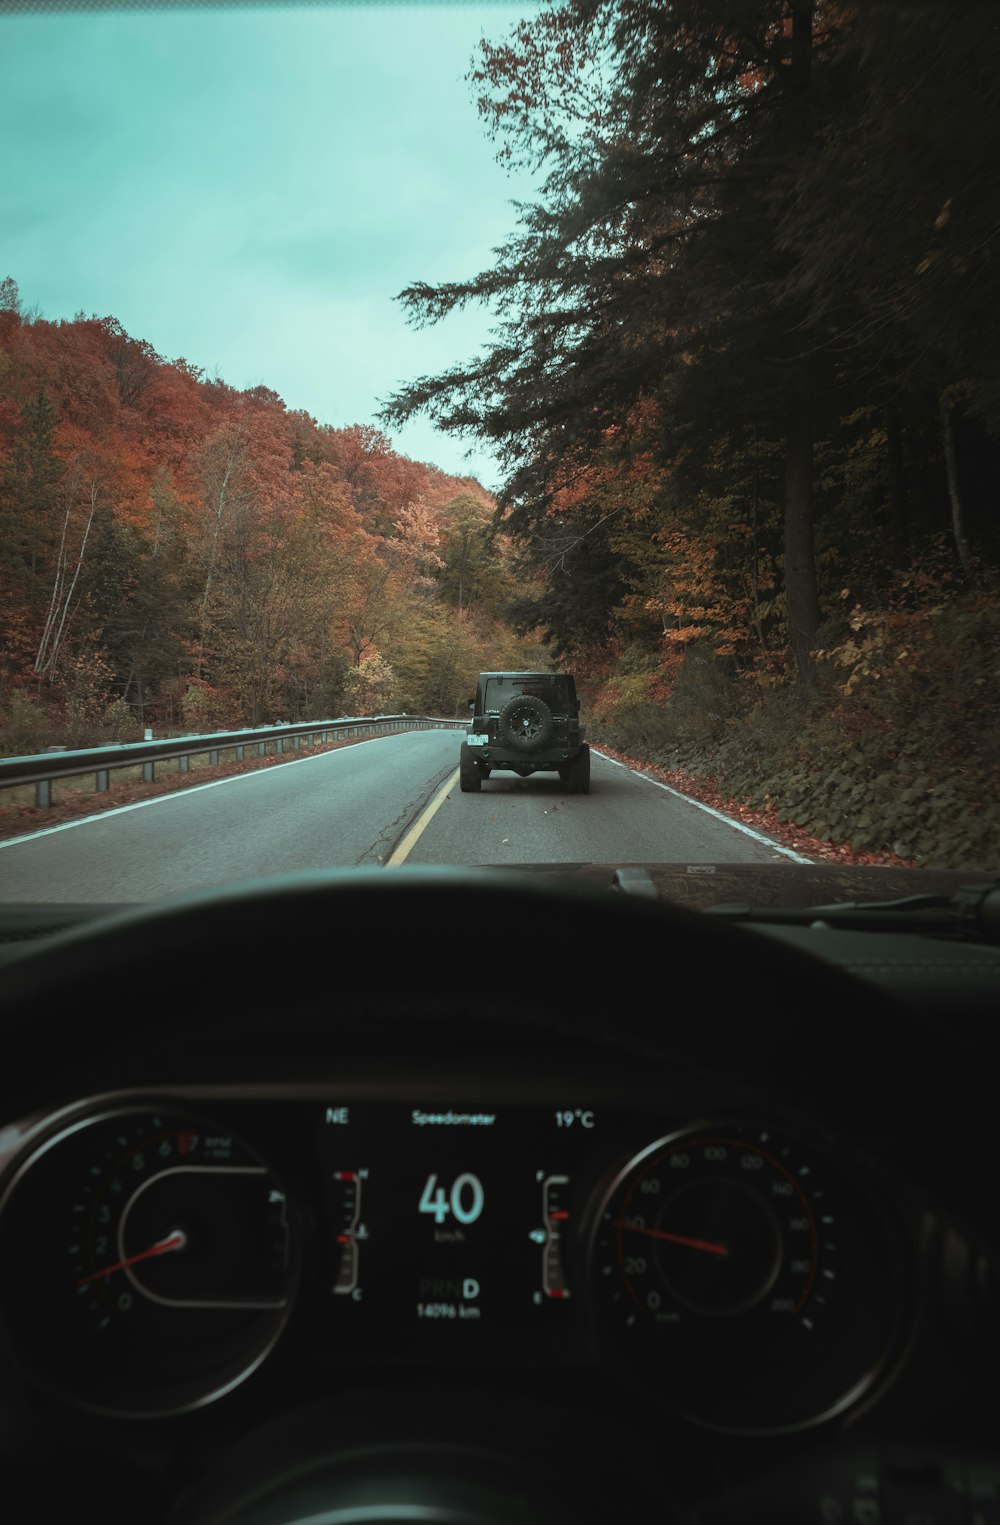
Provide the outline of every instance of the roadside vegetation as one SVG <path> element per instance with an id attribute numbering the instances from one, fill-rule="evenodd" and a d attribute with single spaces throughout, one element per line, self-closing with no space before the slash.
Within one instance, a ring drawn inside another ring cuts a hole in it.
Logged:
<path id="1" fill-rule="evenodd" d="M 855 616 L 849 649 L 819 649 L 820 675 L 814 692 L 806 698 L 784 684 L 760 689 L 724 673 L 709 644 L 689 646 L 667 697 L 655 697 L 662 681 L 656 671 L 628 671 L 627 659 L 593 682 L 591 734 L 631 757 L 708 782 L 722 807 L 748 807 L 765 826 L 768 818 L 844 849 L 845 856 L 871 862 L 897 858 L 923 866 L 996 868 L 1000 860 L 1000 609 L 994 592 L 982 590 L 948 596 L 933 606 L 894 617 L 883 613 Z"/>
<path id="2" fill-rule="evenodd" d="M 923 0 L 563 0 L 481 49 L 471 80 L 500 157 L 533 164 L 548 177 L 491 269 L 441 287 L 416 282 L 400 298 L 417 325 L 479 300 L 497 314 L 497 342 L 487 358 L 404 387 L 384 415 L 391 424 L 425 411 L 444 428 L 498 440 L 509 473 L 499 510 L 519 552 L 522 594 L 510 614 L 518 630 L 544 629 L 555 654 L 587 679 L 594 733 L 625 752 L 715 780 L 722 793 L 832 839 L 939 865 L 1000 861 L 1000 524 L 1000 352 L 994 338 L 1000 302 L 1000 15 L 988 0 L 948 8 Z"/>

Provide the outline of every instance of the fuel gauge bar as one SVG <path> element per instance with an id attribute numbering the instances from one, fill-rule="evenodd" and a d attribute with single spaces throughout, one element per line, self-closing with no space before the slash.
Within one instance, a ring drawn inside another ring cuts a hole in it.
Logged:
<path id="1" fill-rule="evenodd" d="M 564 1175 L 551 1175 L 545 1178 L 542 1188 L 545 1237 L 542 1249 L 542 1283 L 544 1294 L 549 1298 L 566 1299 L 571 1295 L 566 1284 L 562 1252 L 562 1240 L 565 1227 L 569 1219 L 568 1200 L 569 1177 Z"/>

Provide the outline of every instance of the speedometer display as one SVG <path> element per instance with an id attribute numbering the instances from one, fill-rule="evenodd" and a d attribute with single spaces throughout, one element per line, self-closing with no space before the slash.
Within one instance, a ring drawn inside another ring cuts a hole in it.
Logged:
<path id="1" fill-rule="evenodd" d="M 830 1172 L 799 1142 L 764 1129 L 723 1126 L 687 1131 L 660 1139 L 635 1153 L 614 1178 L 599 1204 L 591 1235 L 589 1270 L 603 1337 L 644 1381 L 685 1414 L 722 1428 L 771 1429 L 816 1422 L 872 1379 L 893 1321 L 893 1295 L 886 1269 L 895 1256 L 877 1252 L 885 1234 L 860 1185 Z M 841 1225 L 844 1200 L 848 1201 L 850 1228 Z"/>
<path id="2" fill-rule="evenodd" d="M 733 1320 L 756 1314 L 773 1321 L 796 1317 L 810 1330 L 826 1310 L 835 1288 L 836 1224 L 819 1184 L 805 1185 L 808 1167 L 799 1168 L 767 1149 L 768 1134 L 757 1144 L 731 1136 L 685 1138 L 652 1148 L 635 1165 L 617 1211 L 607 1210 L 599 1243 L 606 1258 L 609 1250 L 618 1274 L 613 1296 L 627 1324 L 645 1318 L 666 1326 L 702 1316 Z M 790 1147 L 782 1145 L 778 1152 L 788 1157 Z"/>

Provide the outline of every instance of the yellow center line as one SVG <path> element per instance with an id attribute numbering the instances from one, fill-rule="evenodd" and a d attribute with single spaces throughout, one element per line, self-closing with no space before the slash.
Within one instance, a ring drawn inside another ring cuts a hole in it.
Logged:
<path id="1" fill-rule="evenodd" d="M 456 769 L 401 840 L 386 862 L 386 867 L 399 865 L 404 862 L 438 810 L 458 781 L 460 771 Z"/>

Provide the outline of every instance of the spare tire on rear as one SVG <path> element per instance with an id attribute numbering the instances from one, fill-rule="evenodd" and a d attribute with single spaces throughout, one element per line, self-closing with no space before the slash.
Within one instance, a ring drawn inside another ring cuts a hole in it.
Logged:
<path id="1" fill-rule="evenodd" d="M 501 740 L 514 750 L 525 753 L 541 750 L 547 746 L 553 735 L 554 725 L 553 715 L 548 705 L 539 697 L 529 694 L 518 694 L 509 700 L 499 714 L 499 728 Z"/>

